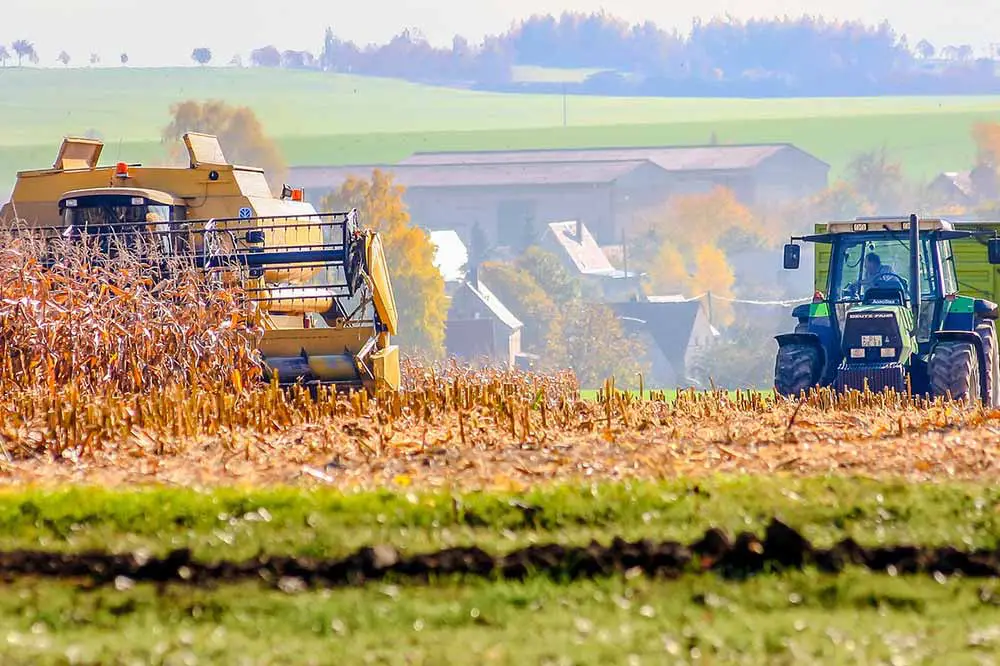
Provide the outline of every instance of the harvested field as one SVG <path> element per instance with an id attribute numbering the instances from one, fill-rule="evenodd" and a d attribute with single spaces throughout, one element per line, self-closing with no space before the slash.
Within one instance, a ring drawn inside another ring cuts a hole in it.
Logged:
<path id="1" fill-rule="evenodd" d="M 621 394 L 599 402 L 579 400 L 574 390 L 560 384 L 545 387 L 543 378 L 499 374 L 468 379 L 437 377 L 433 388 L 411 389 L 398 397 L 367 400 L 364 395 L 310 397 L 306 390 L 289 394 L 273 387 L 236 394 L 186 391 L 178 388 L 131 397 L 30 394 L 9 397 L 0 408 L 0 436 L 7 457 L 2 474 L 5 483 L 202 484 L 318 484 L 341 488 L 524 488 L 552 481 L 655 479 L 723 472 L 816 474 L 829 473 L 884 475 L 920 480 L 940 478 L 978 479 L 995 475 L 1000 464 L 1000 415 L 945 402 L 923 403 L 898 396 L 853 394 L 838 399 L 822 391 L 797 404 L 740 395 L 733 401 L 722 395 L 681 392 L 674 401 L 627 398 Z"/>

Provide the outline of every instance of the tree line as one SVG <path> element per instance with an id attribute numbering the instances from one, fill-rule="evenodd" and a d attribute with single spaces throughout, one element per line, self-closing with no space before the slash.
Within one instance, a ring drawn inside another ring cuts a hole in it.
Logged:
<path id="1" fill-rule="evenodd" d="M 924 39 L 912 45 L 907 36 L 898 34 L 887 21 L 874 25 L 809 16 L 748 20 L 718 19 L 694 22 L 688 34 L 665 30 L 650 21 L 634 25 L 607 13 L 566 12 L 560 15 L 533 15 L 506 31 L 475 44 L 457 35 L 448 48 L 435 47 L 417 30 L 405 29 L 384 44 L 360 46 L 328 29 L 318 50 L 280 50 L 269 44 L 252 50 L 247 64 L 239 54 L 226 61 L 228 65 L 329 71 L 402 78 L 409 80 L 501 91 L 562 92 L 580 94 L 659 96 L 826 96 L 896 94 L 984 94 L 1000 92 L 995 51 L 977 59 L 970 44 L 935 45 Z M 571 82 L 518 81 L 516 66 L 595 70 L 582 80 Z M 0 48 L 0 66 L 11 61 L 37 63 L 39 56 L 31 42 L 22 39 Z M 214 61 L 211 49 L 204 45 L 193 50 L 190 58 L 202 66 Z M 66 65 L 70 59 L 65 50 L 56 59 Z M 100 60 L 91 54 L 91 65 Z"/>
<path id="2" fill-rule="evenodd" d="M 912 45 L 886 21 L 876 25 L 806 16 L 797 18 L 696 21 L 687 35 L 665 30 L 650 21 L 634 25 L 606 13 L 565 12 L 560 17 L 533 15 L 501 35 L 489 36 L 476 45 L 457 35 L 450 48 L 434 48 L 418 31 L 404 30 L 386 44 L 362 47 L 340 38 L 328 29 L 319 56 L 304 65 L 323 70 L 396 77 L 508 91 L 525 90 L 587 94 L 678 96 L 762 96 L 985 93 L 1000 91 L 994 54 L 976 59 L 970 44 L 937 46 L 924 39 Z M 550 83 L 515 81 L 514 66 L 597 70 L 582 81 Z"/>

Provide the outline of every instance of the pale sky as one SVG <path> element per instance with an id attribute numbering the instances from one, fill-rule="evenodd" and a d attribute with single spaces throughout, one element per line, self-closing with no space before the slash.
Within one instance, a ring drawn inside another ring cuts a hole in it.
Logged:
<path id="1" fill-rule="evenodd" d="M 0 0 L 0 44 L 24 38 L 34 42 L 44 65 L 53 65 L 60 50 L 67 49 L 76 65 L 84 64 L 92 51 L 100 55 L 104 65 L 117 64 L 120 52 L 128 52 L 132 66 L 190 64 L 190 52 L 196 46 L 208 46 L 223 65 L 239 52 L 246 58 L 251 49 L 271 43 L 281 49 L 303 49 L 318 53 L 327 24 L 340 36 L 360 43 L 383 42 L 407 27 L 420 29 L 433 44 L 448 44 L 456 32 L 476 43 L 484 34 L 504 31 L 514 21 L 535 13 L 558 13 L 566 9 L 589 12 L 604 8 L 632 23 L 648 19 L 687 34 L 695 11 L 704 19 L 730 14 L 736 17 L 817 14 L 845 20 L 860 19 L 872 24 L 887 18 L 899 33 L 905 33 L 913 44 L 925 37 L 937 46 L 968 43 L 980 54 L 993 42 L 1000 43 L 1000 25 L 995 20 L 995 0 L 951 0 L 946 3 L 897 0 L 702 0 L 692 3 L 657 0 L 461 0 L 390 0 L 354 2 L 339 0 L 172 0 L 167 2 L 113 0 Z"/>

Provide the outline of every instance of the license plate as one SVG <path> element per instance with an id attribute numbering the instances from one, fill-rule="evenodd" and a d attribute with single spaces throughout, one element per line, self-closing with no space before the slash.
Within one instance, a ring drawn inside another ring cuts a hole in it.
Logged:
<path id="1" fill-rule="evenodd" d="M 882 346 L 883 336 L 879 335 L 870 335 L 866 336 L 862 336 L 861 343 L 863 347 L 878 347 Z"/>

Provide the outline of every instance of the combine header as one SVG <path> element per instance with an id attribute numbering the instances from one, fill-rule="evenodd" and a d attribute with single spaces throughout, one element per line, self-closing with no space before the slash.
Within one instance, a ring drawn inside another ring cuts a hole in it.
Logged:
<path id="1" fill-rule="evenodd" d="M 1000 264 L 1000 239 L 993 230 L 959 230 L 946 220 L 897 217 L 867 218 L 827 224 L 813 236 L 793 237 L 784 252 L 784 269 L 799 268 L 800 241 L 816 243 L 817 273 L 825 278 L 812 303 L 799 306 L 792 313 L 799 321 L 793 332 L 777 336 L 778 350 L 775 365 L 775 386 L 778 393 L 792 397 L 814 386 L 879 391 L 888 388 L 917 395 L 946 396 L 994 407 L 1000 405 L 1000 374 L 996 322 L 1000 312 L 995 302 L 961 294 L 952 241 L 993 236 L 984 243 L 990 265 Z"/>
<path id="2" fill-rule="evenodd" d="M 273 196 L 261 169 L 228 164 L 215 136 L 188 132 L 184 137 L 189 159 L 188 167 L 144 167 L 138 164 L 97 165 L 103 145 L 90 139 L 65 138 L 53 168 L 20 172 L 10 202 L 0 210 L 3 224 L 67 239 L 91 239 L 109 256 L 125 250 L 193 266 L 208 272 L 222 284 L 239 284 L 254 302 L 264 327 L 260 348 L 268 381 L 276 375 L 280 384 L 326 384 L 340 387 L 398 391 L 400 380 L 398 349 L 389 340 L 397 331 L 397 313 L 388 270 L 379 234 L 359 227 L 356 211 L 319 213 L 304 200 L 303 191 L 284 186 L 281 197 Z"/>

